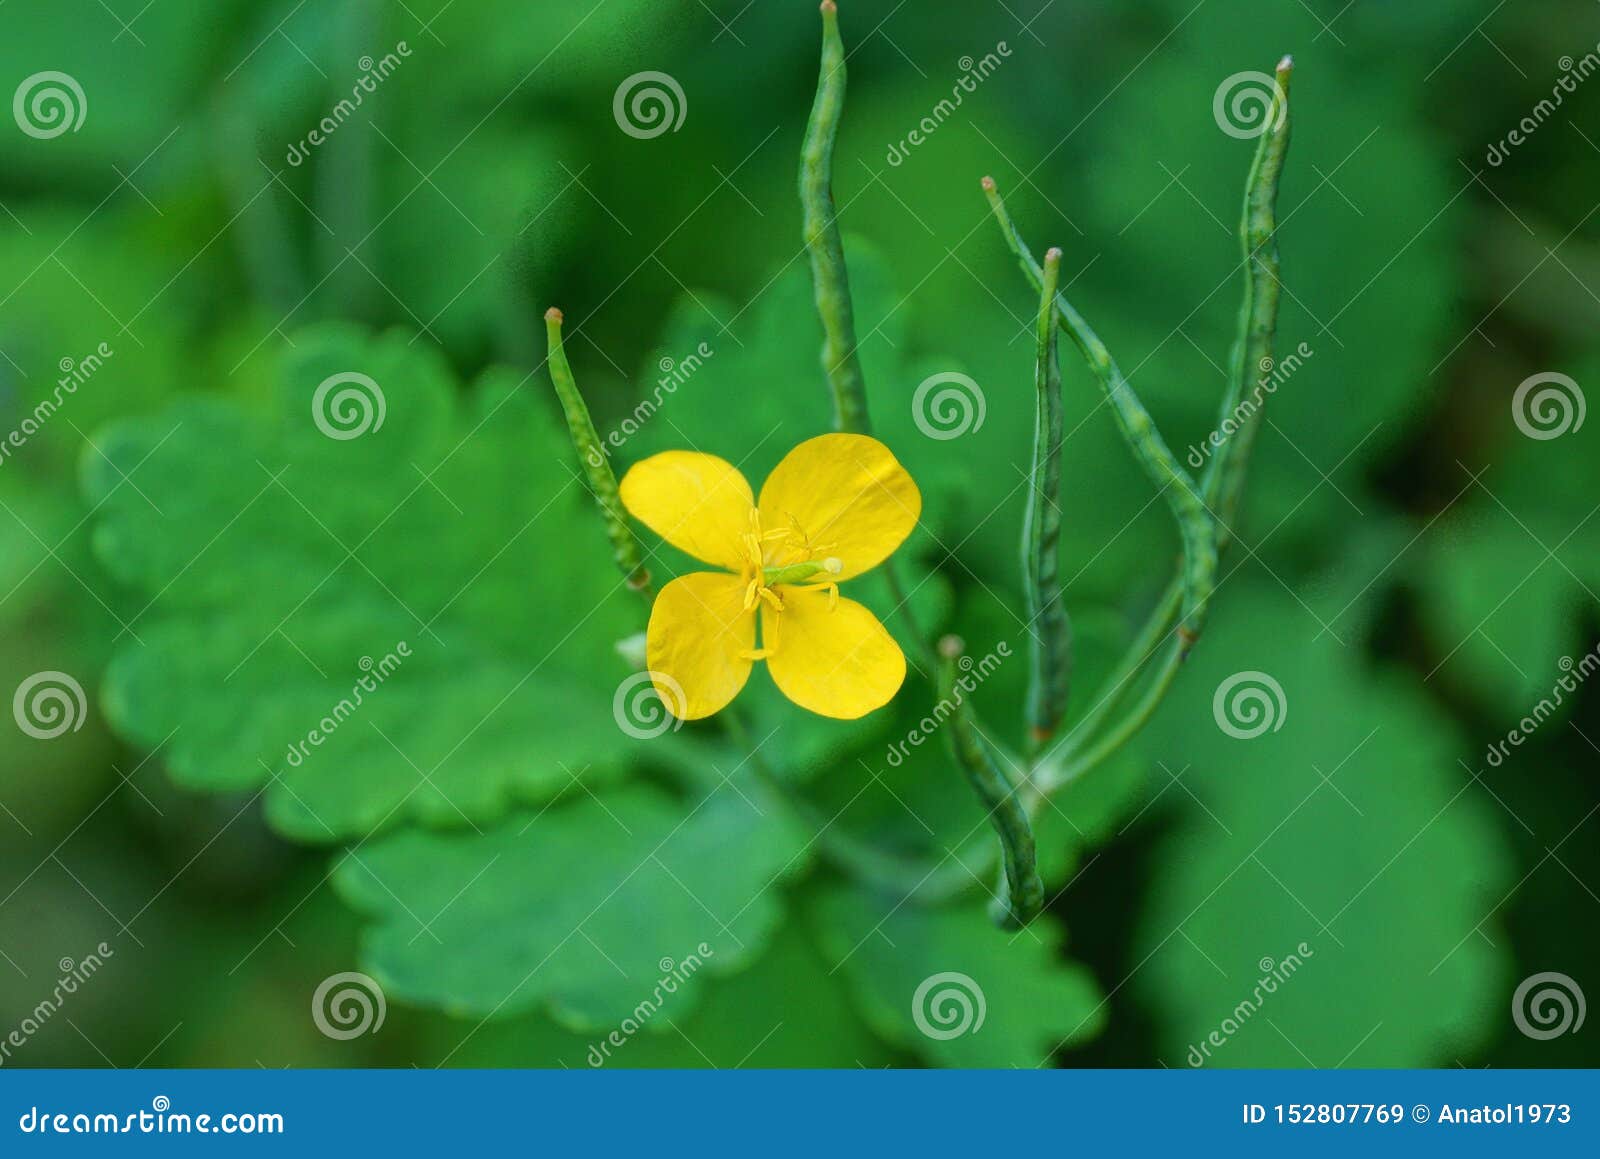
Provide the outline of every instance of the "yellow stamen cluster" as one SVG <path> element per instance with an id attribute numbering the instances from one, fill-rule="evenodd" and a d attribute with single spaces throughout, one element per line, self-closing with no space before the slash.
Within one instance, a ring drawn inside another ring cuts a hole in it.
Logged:
<path id="1" fill-rule="evenodd" d="M 828 592 L 830 612 L 838 606 L 838 584 L 832 581 L 808 582 L 818 575 L 839 575 L 844 563 L 836 556 L 820 554 L 833 545 L 816 548 L 792 516 L 789 527 L 763 531 L 758 510 L 750 513 L 751 529 L 742 536 L 746 585 L 743 607 L 748 612 L 764 601 L 777 613 L 783 613 L 785 605 L 778 588 L 784 584 Z M 776 628 L 782 619 L 775 619 L 773 637 L 763 648 L 741 651 L 740 657 L 753 660 L 766 659 L 776 648 Z"/>

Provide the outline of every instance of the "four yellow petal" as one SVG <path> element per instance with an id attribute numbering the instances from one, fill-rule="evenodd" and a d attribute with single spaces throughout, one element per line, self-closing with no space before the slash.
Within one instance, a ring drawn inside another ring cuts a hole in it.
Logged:
<path id="1" fill-rule="evenodd" d="M 814 589 L 787 587 L 782 590 L 784 609 L 780 614 L 764 603 L 761 610 L 763 639 L 770 673 L 780 690 L 793 702 L 817 714 L 840 719 L 856 719 L 885 705 L 901 687 L 907 668 L 902 650 L 870 610 L 855 601 L 840 597 L 832 608 L 829 593 Z"/>
<path id="2" fill-rule="evenodd" d="M 751 488 L 738 469 L 717 456 L 697 452 L 671 451 L 654 455 L 634 465 L 620 482 L 620 498 L 630 513 L 671 544 L 705 562 L 737 571 L 744 561 L 743 538 L 752 530 L 751 515 L 754 505 Z"/>
<path id="3" fill-rule="evenodd" d="M 919 489 L 886 446 L 869 436 L 837 433 L 810 439 L 796 446 L 769 475 L 757 506 L 748 483 L 735 467 L 714 455 L 682 451 L 661 453 L 636 464 L 620 482 L 620 497 L 632 514 L 673 545 L 728 572 L 686 574 L 666 585 L 654 603 L 647 633 L 647 660 L 658 695 L 672 714 L 686 721 L 706 717 L 725 707 L 747 683 L 754 658 L 765 658 L 779 690 L 801 707 L 832 718 L 855 719 L 886 705 L 903 683 L 907 666 L 901 649 L 869 609 L 822 585 L 770 584 L 762 568 L 830 560 L 826 578 L 834 582 L 862 574 L 885 560 L 914 529 L 922 507 Z M 755 651 L 758 604 L 763 648 Z"/>
<path id="4" fill-rule="evenodd" d="M 738 576 L 726 573 L 697 572 L 678 577 L 665 586 L 654 603 L 647 630 L 647 662 L 659 697 L 668 710 L 681 720 L 705 718 L 726 706 L 744 686 L 751 672 L 757 615 L 745 605 L 745 584 Z"/>
<path id="5" fill-rule="evenodd" d="M 834 432 L 799 443 L 776 467 L 763 485 L 759 507 L 764 528 L 799 527 L 809 542 L 809 551 L 791 552 L 793 563 L 800 558 L 837 557 L 844 566 L 835 578 L 842 581 L 870 570 L 892 554 L 915 527 L 921 508 L 921 496 L 913 480 L 884 444 L 868 436 Z"/>

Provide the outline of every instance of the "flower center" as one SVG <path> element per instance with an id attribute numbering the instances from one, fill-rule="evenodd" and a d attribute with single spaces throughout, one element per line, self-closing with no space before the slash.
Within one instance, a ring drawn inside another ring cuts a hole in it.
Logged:
<path id="1" fill-rule="evenodd" d="M 807 590 L 827 591 L 830 611 L 837 606 L 838 588 L 832 577 L 839 575 L 844 567 L 842 559 L 825 553 L 831 545 L 816 546 L 794 520 L 786 527 L 763 532 L 759 512 L 751 511 L 751 530 L 742 537 L 745 561 L 742 573 L 746 581 L 744 607 L 748 612 L 764 601 L 779 615 L 786 607 L 779 586 L 805 584 Z M 776 648 L 779 620 L 774 618 L 764 647 L 742 654 L 749 659 L 764 659 Z"/>

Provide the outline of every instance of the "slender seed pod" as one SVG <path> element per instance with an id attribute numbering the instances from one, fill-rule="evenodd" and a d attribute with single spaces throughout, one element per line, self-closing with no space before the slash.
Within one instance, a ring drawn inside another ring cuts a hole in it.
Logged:
<path id="1" fill-rule="evenodd" d="M 1276 198 L 1290 137 L 1289 85 L 1293 66 L 1292 58 L 1285 56 L 1277 66 L 1274 102 L 1258 144 L 1246 188 L 1240 228 L 1245 283 L 1237 336 L 1230 359 L 1230 388 L 1222 403 L 1219 430 L 1234 422 L 1239 428 L 1208 465 L 1202 479 L 1203 496 L 1219 520 L 1219 548 L 1230 542 L 1250 452 L 1261 421 L 1262 399 L 1258 398 L 1242 420 L 1237 418 L 1244 396 L 1272 366 L 1280 291 L 1279 258 L 1276 235 Z"/>
<path id="2" fill-rule="evenodd" d="M 860 365 L 844 253 L 831 189 L 833 153 L 844 102 L 846 83 L 845 53 L 838 26 L 837 4 L 832 0 L 823 0 L 821 7 L 823 29 L 822 50 L 818 85 L 803 144 L 799 181 L 803 213 L 803 232 L 813 277 L 815 301 L 824 329 L 822 361 L 833 395 L 836 430 L 855 433 L 871 433 L 863 376 Z"/>
<path id="3" fill-rule="evenodd" d="M 650 598 L 651 579 L 643 561 L 639 541 L 627 519 L 619 496 L 617 482 L 565 354 L 562 338 L 563 315 L 559 309 L 552 308 L 545 314 L 548 345 L 548 360 L 551 374 L 571 438 L 582 462 L 589 487 L 603 516 L 615 561 L 630 587 Z"/>
<path id="4" fill-rule="evenodd" d="M 1194 480 L 1173 455 L 1152 419 L 1096 333 L 1060 292 L 1054 297 L 1058 319 L 1106 393 L 1121 431 L 1147 475 L 1166 498 L 1177 523 L 1184 550 L 1184 594 L 1179 633 L 1188 649 L 1198 637 L 1216 580 L 1217 559 L 1215 522 Z M 1043 287 L 1043 271 L 1017 232 L 992 178 L 984 177 L 981 183 L 1008 245 L 1036 291 Z"/>
<path id="5" fill-rule="evenodd" d="M 1024 595 L 1030 634 L 1030 676 L 1027 706 L 1029 745 L 1035 750 L 1054 734 L 1064 715 L 1068 697 L 1071 660 L 1071 632 L 1058 573 L 1061 520 L 1060 495 L 1063 416 L 1054 303 L 1062 253 L 1054 247 L 1045 254 L 1038 325 L 1035 380 L 1036 406 L 1035 436 L 1023 530 Z"/>
<path id="6" fill-rule="evenodd" d="M 957 666 L 965 645 L 958 637 L 945 636 L 939 644 L 939 690 L 942 703 L 949 706 L 948 729 L 951 751 L 985 808 L 999 838 L 1002 854 L 1002 886 L 999 904 L 990 910 L 997 922 L 1010 928 L 1020 928 L 1032 920 L 1043 909 L 1044 889 L 1038 872 L 1035 840 L 1027 808 L 1018 786 L 996 764 L 991 744 L 979 730 L 963 689 L 957 687 Z"/>
<path id="7" fill-rule="evenodd" d="M 869 434 L 871 430 L 864 377 L 858 355 L 851 290 L 832 193 L 834 146 L 843 110 L 846 82 L 845 53 L 839 27 L 836 0 L 821 0 L 823 35 L 818 87 L 802 148 L 799 182 L 805 244 L 810 259 L 815 301 L 824 334 L 822 362 L 832 393 L 835 431 Z M 901 619 L 926 676 L 935 661 L 932 647 L 918 626 L 897 561 L 890 559 L 882 573 L 894 603 L 893 612 Z"/>

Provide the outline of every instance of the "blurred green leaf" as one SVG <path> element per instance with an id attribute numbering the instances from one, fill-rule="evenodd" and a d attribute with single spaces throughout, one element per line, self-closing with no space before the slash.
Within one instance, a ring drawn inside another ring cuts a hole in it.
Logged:
<path id="1" fill-rule="evenodd" d="M 85 467 L 90 501 L 104 506 L 96 544 L 107 567 L 149 600 L 107 676 L 106 714 L 129 740 L 163 749 L 174 775 L 186 785 L 216 789 L 265 788 L 269 814 L 282 832 L 311 841 L 358 835 L 407 818 L 452 826 L 499 817 L 514 801 L 543 801 L 583 778 L 613 773 L 631 741 L 608 713 L 613 689 L 628 670 L 610 649 L 638 620 L 606 565 L 602 533 L 568 464 L 571 452 L 547 415 L 506 377 L 490 376 L 464 404 L 455 400 L 453 378 L 435 354 L 395 333 L 376 339 L 335 326 L 301 335 L 281 365 L 278 395 L 261 417 L 231 403 L 192 401 L 108 432 Z M 384 396 L 381 427 L 372 390 L 358 385 L 372 410 L 329 419 L 336 393 L 314 402 L 320 383 L 351 371 L 369 376 Z M 371 428 L 357 438 L 330 438 L 318 426 L 348 435 L 359 418 Z"/>
<path id="2" fill-rule="evenodd" d="M 1529 438 L 1520 431 L 1510 402 L 1494 417 L 1501 442 L 1478 472 L 1458 462 L 1458 492 L 1406 560 L 1405 572 L 1422 588 L 1420 605 L 1436 658 L 1429 676 L 1458 681 L 1473 691 L 1498 729 L 1530 712 L 1566 672 L 1563 661 L 1577 661 L 1591 645 L 1583 638 L 1584 616 L 1600 610 L 1600 522 L 1595 521 L 1595 428 L 1587 424 L 1551 438 Z M 1530 430 L 1548 435 L 1577 420 L 1576 410 L 1551 409 L 1544 424 L 1524 415 Z M 1600 367 L 1590 363 L 1571 378 L 1578 385 L 1600 383 Z M 1575 409 L 1579 401 L 1565 386 L 1556 387 Z"/>
<path id="3" fill-rule="evenodd" d="M 1042 917 L 1015 935 L 999 932 L 979 907 L 933 909 L 889 902 L 849 889 L 840 889 L 822 897 L 812 911 L 825 952 L 848 981 L 867 1021 L 889 1041 L 915 1051 L 937 1065 L 976 1067 L 1045 1066 L 1055 1050 L 1093 1035 L 1104 1023 L 1104 1011 L 1098 987 L 1083 967 L 1060 960 L 1061 928 L 1052 917 Z"/>
<path id="4" fill-rule="evenodd" d="M 1158 1047 L 1167 1065 L 1278 1066 L 1414 1066 L 1447 1064 L 1471 1051 L 1503 1012 L 1506 953 L 1492 918 L 1510 886 L 1509 865 L 1493 815 L 1500 809 L 1460 762 L 1462 746 L 1450 726 L 1404 676 L 1365 669 L 1354 649 L 1321 633 L 1307 609 L 1273 585 L 1256 580 L 1239 586 L 1222 606 L 1155 726 L 1159 766 L 1170 782 L 1163 792 L 1180 821 L 1160 847 L 1163 871 L 1139 923 L 1131 983 L 1162 1019 Z M 1305 963 L 1293 977 L 1263 996 L 1257 981 L 1294 953 Z M 1240 671 L 1247 675 L 1217 704 L 1218 690 Z M 1259 736 L 1241 740 L 1225 731 L 1219 721 Z"/>
<path id="5" fill-rule="evenodd" d="M 579 1031 L 608 1030 L 630 1018 L 658 1033 L 670 1028 L 651 1016 L 668 1001 L 676 1014 L 689 1010 L 708 976 L 731 973 L 755 960 L 783 917 L 779 882 L 803 866 L 807 843 L 772 796 L 731 781 L 689 806 L 642 786 L 608 790 L 536 812 L 514 813 L 484 833 L 402 831 L 349 854 L 335 881 L 350 903 L 377 921 L 366 940 L 366 959 L 387 990 L 397 997 L 478 1018 L 507 1016 L 542 1005 L 563 1025 Z"/>
<path id="6" fill-rule="evenodd" d="M 890 1065 L 902 1058 L 871 1033 L 801 924 L 791 922 L 774 932 L 770 947 L 747 969 L 696 988 L 693 1008 L 670 995 L 650 1022 L 650 1031 L 627 1036 L 620 1047 L 603 1035 L 567 1031 L 543 1015 L 499 1020 L 483 1024 L 438 1018 L 429 1022 L 429 1041 L 446 1065 L 465 1067 L 539 1066 L 653 1068 L 775 1068 Z"/>

